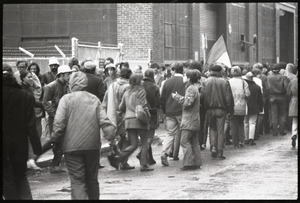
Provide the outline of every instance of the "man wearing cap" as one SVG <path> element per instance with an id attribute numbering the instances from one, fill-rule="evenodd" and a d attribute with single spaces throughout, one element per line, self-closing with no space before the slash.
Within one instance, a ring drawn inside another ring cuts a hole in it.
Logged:
<path id="1" fill-rule="evenodd" d="M 52 132 L 54 119 L 58 105 L 60 100 L 67 92 L 67 85 L 72 71 L 68 65 L 61 65 L 63 66 L 59 66 L 56 77 L 56 80 L 55 80 L 44 87 L 44 95 L 42 103 L 45 110 L 48 113 L 49 117 L 49 125 L 50 135 Z M 59 168 L 59 165 L 61 161 L 62 155 L 61 146 L 59 142 L 53 146 L 53 149 L 54 157 L 51 164 L 50 173 L 54 173 L 65 172 Z"/>
<path id="2" fill-rule="evenodd" d="M 227 113 L 233 114 L 234 110 L 234 102 L 231 89 L 229 84 L 226 80 L 221 77 L 221 72 L 222 68 L 220 65 L 212 64 L 210 67 L 210 77 L 203 82 L 203 86 L 201 90 L 201 96 L 204 102 L 204 106 L 207 110 L 207 119 L 209 127 L 209 132 L 212 157 L 216 158 L 217 157 L 221 159 L 227 159 L 223 154 L 224 142 L 224 129 L 225 117 Z"/>
<path id="3" fill-rule="evenodd" d="M 253 72 L 249 71 L 242 77 L 247 83 L 250 91 L 250 95 L 247 99 L 247 114 L 244 119 L 245 140 L 245 144 L 253 145 L 257 145 L 254 141 L 255 135 L 255 131 L 257 123 L 259 112 L 263 111 L 263 101 L 261 87 L 257 85 L 253 78 L 254 77 Z"/>
<path id="4" fill-rule="evenodd" d="M 60 65 L 59 62 L 56 57 L 53 57 L 49 58 L 49 65 L 48 65 L 50 69 L 51 70 L 42 75 L 42 84 L 46 84 L 45 85 L 50 83 L 50 82 L 54 81 L 56 76 L 59 65 Z"/>
<path id="5" fill-rule="evenodd" d="M 288 84 L 288 80 L 286 76 L 281 75 L 279 72 L 282 66 L 279 62 L 278 64 L 275 64 L 272 68 L 272 74 L 268 75 L 268 80 L 270 89 L 269 92 L 269 98 L 271 114 L 272 132 L 273 136 L 277 136 L 278 134 L 278 129 L 281 135 L 285 135 L 286 133 L 284 132 L 285 124 L 285 111 L 286 109 L 285 104 L 286 106 L 285 98 L 287 91 Z M 278 127 L 278 122 L 279 124 L 279 130 Z"/>
<path id="6" fill-rule="evenodd" d="M 88 80 L 87 84 L 86 91 L 98 97 L 98 98 L 102 103 L 105 92 L 105 89 L 104 84 L 101 78 L 100 77 L 95 75 L 96 68 L 96 64 L 92 61 L 86 61 L 83 65 L 84 69 L 83 71 L 85 72 Z M 100 163 L 99 166 L 100 169 L 104 167 Z M 101 142 L 100 144 L 100 149 L 101 147 Z"/>
<path id="7" fill-rule="evenodd" d="M 103 99 L 105 92 L 104 84 L 100 77 L 99 77 L 95 75 L 96 65 L 95 63 L 91 61 L 88 61 L 84 63 L 84 72 L 85 72 L 88 79 L 88 82 L 86 90 L 87 91 L 93 94 L 99 98 L 102 103 Z"/>

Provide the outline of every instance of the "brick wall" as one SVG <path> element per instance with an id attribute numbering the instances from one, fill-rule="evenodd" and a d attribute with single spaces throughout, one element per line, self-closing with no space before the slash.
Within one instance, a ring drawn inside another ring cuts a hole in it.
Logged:
<path id="1" fill-rule="evenodd" d="M 164 59 L 164 8 L 163 4 L 156 3 L 154 4 L 153 5 L 153 43 L 152 60 L 158 63 L 163 63 Z"/>
<path id="2" fill-rule="evenodd" d="M 124 47 L 123 51 L 125 54 L 123 58 L 125 60 L 148 60 L 148 49 L 153 49 L 153 4 L 144 4 L 140 3 L 128 4 L 123 3 L 121 4 L 117 4 L 117 34 L 117 39 L 119 43 L 123 43 Z"/>

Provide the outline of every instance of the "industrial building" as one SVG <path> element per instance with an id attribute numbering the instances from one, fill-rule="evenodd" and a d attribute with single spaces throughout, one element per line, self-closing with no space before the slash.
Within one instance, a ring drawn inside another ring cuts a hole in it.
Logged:
<path id="1" fill-rule="evenodd" d="M 16 48 L 21 47 L 35 52 L 36 56 L 60 55 L 52 46 L 59 45 L 68 57 L 71 53 L 71 40 L 73 36 L 81 41 L 93 43 L 101 42 L 102 45 L 115 46 L 119 43 L 123 43 L 124 60 L 134 64 L 140 64 L 144 66 L 151 60 L 161 63 L 170 63 L 176 61 L 186 61 L 190 59 L 198 61 L 205 61 L 205 57 L 216 40 L 223 34 L 232 64 L 252 64 L 258 61 L 264 63 L 288 62 L 298 64 L 298 3 L 282 3 L 276 2 L 258 3 L 125 3 L 103 4 L 3 4 L 3 42 L 4 58 L 13 55 L 20 57 L 25 56 Z M 47 54 L 43 48 L 48 47 Z"/>

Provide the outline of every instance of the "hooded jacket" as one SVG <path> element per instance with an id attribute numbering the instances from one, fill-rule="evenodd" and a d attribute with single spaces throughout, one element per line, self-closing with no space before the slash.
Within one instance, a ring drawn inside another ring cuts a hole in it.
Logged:
<path id="1" fill-rule="evenodd" d="M 81 72 L 76 72 L 71 75 L 69 83 L 71 91 L 71 93 L 63 96 L 60 101 L 58 107 L 54 120 L 53 131 L 53 140 L 63 139 L 62 149 L 64 153 L 68 152 L 86 150 L 93 150 L 100 149 L 100 128 L 103 128 L 103 132 L 109 137 L 113 135 L 115 130 L 115 126 L 108 119 L 105 111 L 101 104 L 100 100 L 94 95 L 83 90 L 87 87 L 87 78 L 85 74 Z"/>

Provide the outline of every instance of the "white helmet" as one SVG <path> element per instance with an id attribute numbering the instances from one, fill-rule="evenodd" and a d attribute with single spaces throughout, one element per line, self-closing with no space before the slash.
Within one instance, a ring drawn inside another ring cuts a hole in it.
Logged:
<path id="1" fill-rule="evenodd" d="M 57 75 L 61 74 L 62 73 L 66 73 L 73 72 L 73 69 L 72 71 L 68 65 L 61 65 L 63 66 L 59 66 L 58 69 Z"/>
<path id="2" fill-rule="evenodd" d="M 58 59 L 56 57 L 53 57 L 49 58 L 49 66 L 52 65 L 56 65 L 54 64 L 59 65 L 60 65 Z"/>

